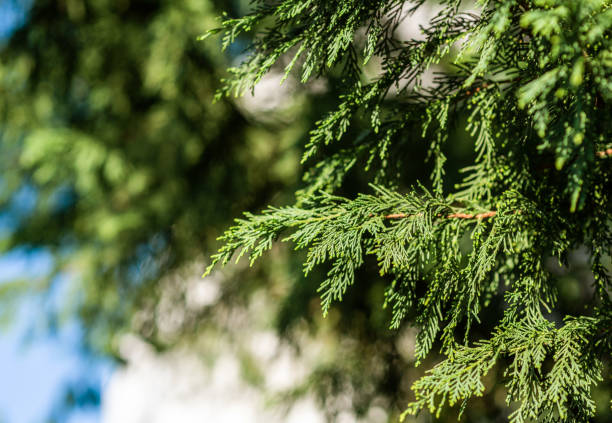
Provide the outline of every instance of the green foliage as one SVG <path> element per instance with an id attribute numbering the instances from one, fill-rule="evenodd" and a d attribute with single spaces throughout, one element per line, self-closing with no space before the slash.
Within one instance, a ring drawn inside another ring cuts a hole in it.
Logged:
<path id="1" fill-rule="evenodd" d="M 422 29 L 422 39 L 398 40 L 397 27 L 426 3 L 422 1 L 377 0 L 305 1 L 287 0 L 254 2 L 253 11 L 240 19 L 225 19 L 219 29 L 225 49 L 243 32 L 254 31 L 251 53 L 219 92 L 219 97 L 251 90 L 264 74 L 279 64 L 287 75 L 299 67 L 302 82 L 318 76 L 341 75 L 343 92 L 335 109 L 317 122 L 304 151 L 303 162 L 310 166 L 294 207 L 271 207 L 259 215 L 248 213 L 220 238 L 225 243 L 209 268 L 246 254 L 253 263 L 278 239 L 293 242 L 297 249 L 305 249 L 304 274 L 323 264 L 328 271 L 319 287 L 324 315 L 335 301 L 343 300 L 361 268 L 371 266 L 366 257 L 373 256 L 386 286 L 385 305 L 392 307 L 391 328 L 411 323 L 419 329 L 416 345 L 417 363 L 424 360 L 438 342 L 444 359 L 412 386 L 416 396 L 404 415 L 416 414 L 424 408 L 439 416 L 445 405 L 462 404 L 485 391 L 483 379 L 493 368 L 502 368 L 510 422 L 587 422 L 596 417 L 593 389 L 608 377 L 602 371 L 610 360 L 612 339 L 610 257 L 612 246 L 612 220 L 610 151 L 612 88 L 612 3 L 605 0 L 480 0 L 477 11 L 467 11 L 460 0 L 439 1 L 440 11 Z M 558 304 L 561 281 L 550 266 L 551 259 L 567 268 L 571 253 L 586 248 L 593 290 L 583 301 L 580 315 L 570 315 Z M 460 183 L 452 185 L 447 157 L 458 128 L 463 128 L 472 141 L 471 163 L 462 166 Z M 375 195 L 359 194 L 353 200 L 337 194 L 346 186 L 346 175 L 354 168 L 368 170 Z M 404 175 L 414 160 L 431 159 L 430 187 L 404 188 Z M 421 142 L 428 151 L 422 159 L 401 154 Z M 366 78 L 366 66 L 375 59 L 379 66 L 377 78 Z M 430 83 L 425 77 L 431 70 L 439 71 Z M 367 128 L 356 135 L 352 128 Z"/>

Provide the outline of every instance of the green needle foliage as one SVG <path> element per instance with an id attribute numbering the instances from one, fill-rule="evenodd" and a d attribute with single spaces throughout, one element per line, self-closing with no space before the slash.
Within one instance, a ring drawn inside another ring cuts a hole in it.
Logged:
<path id="1" fill-rule="evenodd" d="M 233 68 L 218 96 L 248 92 L 270 70 L 280 65 L 287 75 L 297 72 L 303 83 L 323 75 L 341 75 L 343 91 L 335 109 L 318 121 L 304 150 L 303 161 L 308 167 L 294 207 L 270 207 L 259 215 L 248 213 L 220 238 L 224 243 L 208 270 L 247 254 L 252 263 L 278 240 L 294 242 L 296 249 L 305 249 L 304 274 L 322 265 L 328 271 L 319 288 L 324 314 L 348 293 L 359 269 L 376 264 L 387 286 L 384 307 L 392 308 L 391 328 L 412 324 L 419 330 L 416 342 L 417 365 L 437 347 L 444 358 L 412 386 L 416 397 L 401 417 L 427 410 L 438 416 L 446 405 L 466 407 L 468 400 L 485 392 L 484 378 L 494 368 L 502 369 L 511 422 L 590 422 L 597 414 L 592 389 L 610 379 L 606 372 L 612 349 L 611 255 L 612 131 L 612 2 L 608 0 L 480 0 L 476 4 L 454 0 L 439 0 L 437 14 L 421 28 L 421 38 L 401 40 L 396 29 L 410 18 L 426 1 L 376 0 L 257 0 L 248 16 L 226 20 L 208 35 L 220 32 L 225 49 L 244 33 L 253 31 L 251 53 L 240 66 Z M 563 284 L 550 265 L 568 267 L 571 252 L 585 250 L 590 268 L 588 295 L 580 315 L 567 315 L 557 304 Z M 450 184 L 448 153 L 461 129 L 470 137 L 473 153 L 470 163 L 462 164 L 460 184 Z M 369 172 L 372 192 L 349 198 L 340 196 L 348 173 L 355 167 Z M 431 164 L 431 178 L 405 190 L 402 177 L 415 161 L 427 158 Z M 426 145 L 426 157 L 408 157 L 401 153 L 417 142 Z M 365 128 L 357 135 L 350 128 Z"/>

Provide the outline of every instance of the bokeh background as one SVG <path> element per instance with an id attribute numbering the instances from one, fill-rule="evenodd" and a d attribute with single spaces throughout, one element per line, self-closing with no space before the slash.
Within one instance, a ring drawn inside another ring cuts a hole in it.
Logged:
<path id="1" fill-rule="evenodd" d="M 301 152 L 313 124 L 335 105 L 343 79 L 340 70 L 305 86 L 290 78 L 281 85 L 283 63 L 260 83 L 252 96 L 212 101 L 228 68 L 243 59 L 250 41 L 244 36 L 223 53 L 219 39 L 196 40 L 198 36 L 217 25 L 219 15 L 239 16 L 249 11 L 245 0 L 0 0 L 0 325 L 0 422 L 174 422 L 394 422 L 411 396 L 409 387 L 422 371 L 414 368 L 414 329 L 406 325 L 396 332 L 388 329 L 390 312 L 382 307 L 386 281 L 366 265 L 346 298 L 323 320 L 316 291 L 323 269 L 306 279 L 301 275 L 301 256 L 280 245 L 252 269 L 242 262 L 201 279 L 210 254 L 219 246 L 215 238 L 244 210 L 256 211 L 269 204 L 290 205 L 303 184 L 301 175 L 328 170 L 300 165 Z M 471 402 L 464 419 L 470 422 L 503 422 L 508 414 L 499 368 L 488 377 L 486 396 Z M 557 271 L 562 290 L 560 310 L 568 312 L 589 297 L 586 257 L 578 250 L 570 268 Z M 458 180 L 458 169 L 471 161 L 471 142 L 459 121 L 449 146 L 448 187 Z M 431 166 L 425 159 L 425 144 L 409 143 L 395 153 L 407 156 L 411 165 L 401 170 L 404 186 L 426 179 Z M 351 170 L 338 193 L 350 196 L 367 190 L 371 175 L 358 165 Z M 419 37 L 419 27 L 436 9 L 431 7 L 405 21 L 396 37 Z M 598 391 L 602 423 L 612 419 L 603 388 Z M 363 135 L 358 120 L 347 136 L 349 141 Z M 374 78 L 378 67 L 374 60 L 364 72 L 364 79 Z M 457 410 L 450 410 L 440 421 L 455 421 Z M 497 313 L 503 305 L 494 303 L 487 312 Z M 427 414 L 412 421 L 433 422 Z"/>

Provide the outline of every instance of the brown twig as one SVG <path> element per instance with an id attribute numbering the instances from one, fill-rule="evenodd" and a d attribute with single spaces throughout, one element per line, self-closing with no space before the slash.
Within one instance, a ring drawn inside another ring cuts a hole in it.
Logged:
<path id="1" fill-rule="evenodd" d="M 457 213 L 453 213 L 446 216 L 446 218 L 469 219 L 479 219 L 488 218 L 496 216 L 497 211 L 489 211 L 482 213 L 477 214 Z M 384 218 L 394 220 L 412 217 L 416 216 L 420 216 L 423 214 L 418 214 L 414 215 L 401 213 L 396 213 L 394 214 L 385 215 Z"/>
<path id="2" fill-rule="evenodd" d="M 496 216 L 497 212 L 495 211 L 489 211 L 483 213 L 475 214 L 455 213 L 447 216 L 447 218 L 473 219 L 480 219 L 492 217 Z"/>
<path id="3" fill-rule="evenodd" d="M 609 156 L 612 156 L 612 148 L 608 148 L 608 149 L 601 151 L 597 152 L 596 155 L 600 158 L 605 158 Z"/>
<path id="4" fill-rule="evenodd" d="M 393 214 L 390 214 L 383 217 L 386 219 L 401 219 L 415 216 L 419 216 L 422 214 L 413 215 L 401 213 L 397 213 Z"/>

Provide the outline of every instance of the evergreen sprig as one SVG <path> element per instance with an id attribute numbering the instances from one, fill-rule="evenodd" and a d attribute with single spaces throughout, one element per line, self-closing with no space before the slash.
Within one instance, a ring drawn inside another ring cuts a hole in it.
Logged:
<path id="1" fill-rule="evenodd" d="M 259 215 L 248 213 L 220 238 L 224 244 L 207 271 L 247 254 L 252 263 L 280 239 L 307 251 L 304 266 L 306 275 L 318 265 L 328 266 L 327 278 L 319 285 L 324 313 L 343 296 L 369 255 L 375 257 L 381 276 L 389 281 L 384 305 L 392 308 L 392 329 L 408 320 L 419 328 L 415 355 L 420 363 L 438 340 L 445 359 L 412 386 L 417 396 L 405 413 L 414 414 L 425 408 L 438 415 L 444 406 L 458 404 L 484 392 L 483 377 L 496 366 L 504 367 L 508 404 L 514 408 L 509 421 L 586 422 L 596 414 L 591 389 L 602 380 L 602 363 L 610 358 L 612 340 L 610 254 L 612 247 L 612 223 L 610 147 L 612 100 L 612 2 L 605 0 L 479 0 L 477 11 L 467 11 L 461 0 L 440 0 L 441 11 L 422 29 L 422 38 L 402 41 L 395 37 L 397 26 L 426 2 L 391 0 L 278 0 L 253 2 L 253 12 L 239 19 L 226 19 L 213 33 L 221 33 L 225 48 L 246 32 L 253 32 L 251 54 L 241 66 L 234 69 L 219 95 L 236 94 L 249 90 L 275 65 L 282 64 L 286 76 L 299 67 L 301 81 L 341 71 L 344 89 L 336 108 L 316 123 L 304 153 L 304 163 L 311 165 L 295 206 L 267 209 Z M 566 266 L 570 252 L 586 247 L 595 288 L 585 315 L 555 317 L 558 283 L 545 262 L 551 257 Z M 433 166 L 430 189 L 420 185 L 404 195 L 394 190 L 400 185 L 402 167 L 409 163 L 400 152 L 414 142 L 425 142 Z M 446 185 L 446 147 L 455 126 L 462 124 L 472 140 L 474 161 L 463 169 L 463 179 L 450 194 Z M 375 180 L 388 186 L 372 185 L 374 192 L 349 199 L 334 195 L 351 169 L 357 166 L 375 171 Z M 476 340 L 471 335 L 481 312 L 497 296 L 506 303 L 489 338 Z M 363 68 L 375 56 L 380 62 L 380 75 L 373 81 L 364 77 Z M 361 136 L 349 140 L 350 129 L 359 124 L 368 126 Z M 444 70 L 426 85 L 424 74 L 433 69 Z"/>

